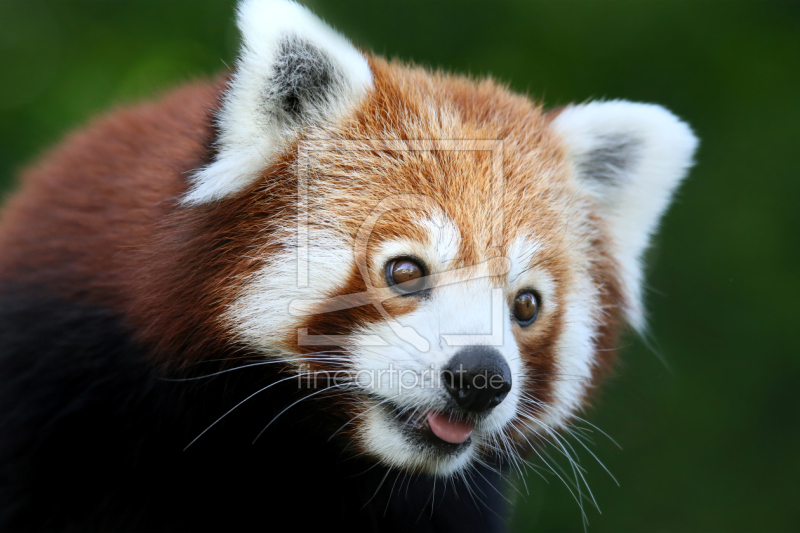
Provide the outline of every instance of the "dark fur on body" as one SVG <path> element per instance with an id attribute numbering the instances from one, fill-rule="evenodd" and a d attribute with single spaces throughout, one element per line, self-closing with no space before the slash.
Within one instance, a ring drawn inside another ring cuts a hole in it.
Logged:
<path id="1" fill-rule="evenodd" d="M 498 493 L 503 484 L 497 472 L 482 468 L 469 485 L 483 503 L 474 503 L 462 481 L 434 482 L 432 478 L 389 472 L 345 453 L 325 439 L 336 430 L 320 419 L 318 403 L 312 398 L 293 407 L 252 444 L 257 433 L 285 407 L 309 391 L 299 391 L 295 379 L 269 389 L 245 403 L 184 451 L 185 446 L 232 406 L 276 379 L 270 364 L 237 370 L 211 378 L 188 381 L 170 381 L 211 372 L 211 365 L 167 377 L 144 362 L 142 351 L 114 313 L 97 306 L 53 299 L 35 289 L 5 289 L 0 300 L 0 471 L 0 530 L 5 531 L 363 531 L 489 531 L 501 529 L 505 501 Z"/>

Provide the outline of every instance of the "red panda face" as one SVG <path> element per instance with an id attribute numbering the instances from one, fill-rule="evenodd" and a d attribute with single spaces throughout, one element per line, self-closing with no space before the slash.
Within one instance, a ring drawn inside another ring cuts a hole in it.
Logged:
<path id="1" fill-rule="evenodd" d="M 291 216 L 265 240 L 264 263 L 259 272 L 244 283 L 225 317 L 226 325 L 249 344 L 276 351 L 308 378 L 297 380 L 305 385 L 332 384 L 318 378 L 333 376 L 349 436 L 367 453 L 392 466 L 448 474 L 473 461 L 482 451 L 523 445 L 533 429 L 559 427 L 580 404 L 593 373 L 596 329 L 617 293 L 613 287 L 599 289 L 602 275 L 614 283 L 614 265 L 594 251 L 583 235 L 600 236 L 601 228 L 588 216 L 582 202 L 569 199 L 577 193 L 555 142 L 544 137 L 527 154 L 496 174 L 498 156 L 491 150 L 476 151 L 474 142 L 415 143 L 395 139 L 382 142 L 393 149 L 370 150 L 372 141 L 301 141 L 298 148 L 308 160 L 306 224 L 299 224 Z M 429 127 L 432 121 L 415 113 L 409 127 Z M 447 133 L 446 137 L 475 135 L 470 125 Z M 381 103 L 371 102 L 376 119 L 389 110 Z M 545 124 L 540 114 L 526 106 L 531 122 Z M 477 143 L 503 154 L 503 142 Z M 558 375 L 585 376 L 584 380 L 559 379 Z M 503 202 L 485 201 L 498 191 Z"/>
<path id="2" fill-rule="evenodd" d="M 584 404 L 593 385 L 611 358 L 620 321 L 642 328 L 640 257 L 673 191 L 689 164 L 696 141 L 686 125 L 658 106 L 620 102 L 593 103 L 566 108 L 555 116 L 488 80 L 479 82 L 367 58 L 296 3 L 248 1 L 240 5 L 239 22 L 246 44 L 221 105 L 216 159 L 196 173 L 183 204 L 190 209 L 208 205 L 264 212 L 263 228 L 245 260 L 259 264 L 250 274 L 223 281 L 232 296 L 217 321 L 236 342 L 289 365 L 301 386 L 330 397 L 342 425 L 338 432 L 362 452 L 389 466 L 446 475 L 467 467 L 486 453 L 512 454 L 568 424 Z"/>

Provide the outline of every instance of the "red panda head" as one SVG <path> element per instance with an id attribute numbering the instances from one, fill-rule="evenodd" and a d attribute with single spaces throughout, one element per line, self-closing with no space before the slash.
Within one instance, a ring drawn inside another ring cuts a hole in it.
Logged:
<path id="1" fill-rule="evenodd" d="M 688 126 L 659 106 L 618 101 L 587 103 L 551 113 L 490 80 L 474 80 L 423 70 L 363 54 L 301 6 L 287 1 L 245 0 L 237 16 L 245 44 L 220 104 L 214 160 L 195 172 L 182 203 L 187 210 L 231 210 L 230 218 L 248 227 L 251 242 L 245 255 L 226 259 L 255 265 L 245 273 L 216 282 L 227 295 L 216 322 L 233 341 L 272 359 L 286 361 L 305 386 L 322 376 L 343 427 L 342 432 L 360 451 L 389 466 L 438 474 L 453 473 L 477 460 L 483 452 L 515 451 L 567 424 L 585 402 L 595 382 L 610 360 L 620 323 L 643 328 L 641 257 L 673 193 L 689 166 L 697 142 Z"/>

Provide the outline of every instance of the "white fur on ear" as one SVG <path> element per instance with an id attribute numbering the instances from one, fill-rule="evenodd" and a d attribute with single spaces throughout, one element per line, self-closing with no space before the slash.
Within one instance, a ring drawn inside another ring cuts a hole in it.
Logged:
<path id="1" fill-rule="evenodd" d="M 566 140 L 567 154 L 582 185 L 598 202 L 600 212 L 607 220 L 615 242 L 616 256 L 621 266 L 623 287 L 628 304 L 627 317 L 633 327 L 640 331 L 645 327 L 645 316 L 642 301 L 642 257 L 675 190 L 690 168 L 698 142 L 690 127 L 664 108 L 656 105 L 610 100 L 566 107 L 553 121 L 552 126 Z"/>
<path id="2" fill-rule="evenodd" d="M 183 200 L 185 204 L 199 204 L 225 198 L 241 190 L 254 181 L 271 160 L 303 126 L 334 121 L 352 109 L 373 84 L 371 71 L 364 56 L 346 40 L 301 5 L 287 0 L 243 0 L 238 7 L 238 26 L 243 38 L 242 50 L 217 118 L 219 133 L 216 145 L 217 154 L 213 162 L 196 172 L 191 179 L 191 188 Z"/>

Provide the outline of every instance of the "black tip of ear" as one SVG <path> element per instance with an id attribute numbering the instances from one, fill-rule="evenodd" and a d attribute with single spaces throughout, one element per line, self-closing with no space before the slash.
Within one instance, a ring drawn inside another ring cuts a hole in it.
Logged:
<path id="1" fill-rule="evenodd" d="M 583 154 L 576 163 L 580 174 L 586 178 L 593 180 L 604 186 L 618 186 L 624 184 L 641 158 L 644 143 L 641 139 L 628 135 L 606 135 L 598 138 L 595 147 Z"/>
<path id="2" fill-rule="evenodd" d="M 279 110 L 284 119 L 297 122 L 302 120 L 315 107 L 328 102 L 338 78 L 334 64 L 322 50 L 308 42 L 296 37 L 288 36 L 280 41 L 272 78 L 268 85 L 267 98 L 273 109 Z"/>

